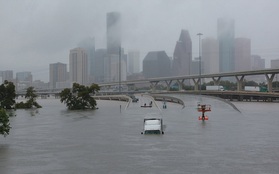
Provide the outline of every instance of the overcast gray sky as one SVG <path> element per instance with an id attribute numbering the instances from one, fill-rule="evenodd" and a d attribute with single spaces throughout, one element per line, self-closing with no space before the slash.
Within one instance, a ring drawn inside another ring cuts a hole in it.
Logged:
<path id="1" fill-rule="evenodd" d="M 122 45 L 126 51 L 133 49 L 140 50 L 142 59 L 149 51 L 165 50 L 169 56 L 173 56 L 173 52 L 175 44 L 179 37 L 181 29 L 189 30 L 191 36 L 193 47 L 193 57 L 198 56 L 198 38 L 196 34 L 200 32 L 203 33 L 203 37 L 217 37 L 217 19 L 221 17 L 227 17 L 235 19 L 235 36 L 250 38 L 252 54 L 257 54 L 266 59 L 267 66 L 270 66 L 270 59 L 279 59 L 279 0 L 0 0 L 0 70 L 13 70 L 14 74 L 21 71 L 31 71 L 35 79 L 41 79 L 48 83 L 49 69 L 49 64 L 58 62 L 69 63 L 69 50 L 76 47 L 81 40 L 87 37 L 95 37 L 95 44 L 97 49 L 106 47 L 106 12 L 119 11 L 122 16 L 122 26 L 123 30 Z"/>

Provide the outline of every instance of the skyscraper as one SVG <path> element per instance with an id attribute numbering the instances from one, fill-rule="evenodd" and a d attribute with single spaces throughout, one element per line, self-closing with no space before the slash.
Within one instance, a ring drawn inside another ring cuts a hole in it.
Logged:
<path id="1" fill-rule="evenodd" d="M 265 59 L 262 59 L 261 56 L 257 55 L 251 55 L 251 70 L 256 70 L 265 69 Z M 255 75 L 250 77 L 249 76 L 249 80 L 251 80 L 259 82 L 264 82 L 266 79 L 266 77 L 262 75 Z"/>
<path id="2" fill-rule="evenodd" d="M 139 73 L 140 71 L 140 52 L 138 51 L 133 50 L 135 51 L 129 51 L 128 54 L 128 72 L 131 74 L 135 73 Z"/>
<path id="3" fill-rule="evenodd" d="M 121 46 L 121 14 L 117 12 L 109 12 L 111 13 L 107 13 L 107 50 L 108 54 L 114 54 L 118 55 L 119 54 L 119 50 Z"/>
<path id="4" fill-rule="evenodd" d="M 96 83 L 100 82 L 104 82 L 104 75 L 105 77 L 104 71 L 104 67 L 105 59 L 107 56 L 107 50 L 105 49 L 97 49 L 95 52 L 95 57 L 96 65 L 98 66 L 94 67 L 97 69 L 93 70 L 97 73 L 94 74 L 95 79 L 94 79 Z"/>
<path id="5" fill-rule="evenodd" d="M 167 55 L 165 51 L 151 51 L 153 52 L 149 52 L 145 57 L 143 61 L 143 74 L 145 78 L 162 77 L 166 77 L 170 76 L 171 67 L 171 63 L 170 59 Z"/>
<path id="6" fill-rule="evenodd" d="M 203 66 L 204 64 L 204 68 L 202 72 L 202 73 L 207 74 L 219 73 L 219 45 L 218 40 L 217 40 L 213 38 L 205 38 L 203 39 L 202 40 L 202 59 L 201 59 Z"/>
<path id="7" fill-rule="evenodd" d="M 235 71 L 244 71 L 251 70 L 251 40 L 247 38 L 236 38 L 234 42 L 234 47 L 235 65 Z"/>
<path id="8" fill-rule="evenodd" d="M 32 86 L 33 78 L 31 72 L 17 72 L 16 75 L 16 84 L 17 90 L 25 89 L 31 86 Z"/>
<path id="9" fill-rule="evenodd" d="M 90 37 L 81 41 L 78 45 L 78 47 L 80 47 L 86 50 L 88 57 L 88 75 L 89 81 L 90 83 L 94 82 L 95 78 L 96 78 L 95 75 L 97 73 L 97 69 L 98 65 L 96 61 L 95 54 L 95 39 Z"/>
<path id="10" fill-rule="evenodd" d="M 235 38 L 234 29 L 234 21 L 233 19 L 223 18 L 219 18 L 218 21 L 217 28 L 218 32 L 219 50 L 219 56 L 220 64 L 219 62 L 220 72 L 231 72 L 235 70 L 234 50 L 234 36 Z"/>
<path id="11" fill-rule="evenodd" d="M 109 12 L 111 13 L 107 13 L 107 56 L 105 59 L 104 68 L 104 72 L 105 76 L 104 78 L 106 82 L 117 81 L 118 81 L 120 76 L 119 75 L 122 59 L 120 55 L 121 49 L 121 17 L 120 13 L 116 12 Z"/>
<path id="12" fill-rule="evenodd" d="M 270 61 L 271 68 L 274 69 L 279 69 L 279 59 L 274 59 Z"/>
<path id="13" fill-rule="evenodd" d="M 59 82 L 66 82 L 67 80 L 67 65 L 59 62 L 58 63 L 54 63 L 49 65 L 49 88 L 52 89 L 53 89 L 57 88 L 57 85 L 55 85 Z"/>
<path id="14" fill-rule="evenodd" d="M 75 82 L 80 84 L 83 85 L 87 85 L 88 79 L 88 59 L 87 54 L 85 49 L 81 48 L 70 49 L 69 62 L 69 66 L 70 82 L 73 83 Z"/>
<path id="15" fill-rule="evenodd" d="M 182 30 L 180 35 L 179 39 L 176 44 L 173 56 L 172 75 L 177 76 L 185 75 L 189 75 L 191 71 L 190 66 L 191 66 L 192 58 L 192 42 L 188 31 L 186 30 Z"/>
<path id="16" fill-rule="evenodd" d="M 3 71 L 0 71 L 0 74 L 2 78 L 2 84 L 5 80 L 9 81 L 13 81 L 13 71 L 11 70 L 7 70 Z"/>
<path id="17" fill-rule="evenodd" d="M 265 59 L 262 59 L 261 56 L 257 55 L 251 55 L 251 70 L 254 70 L 265 69 Z"/>

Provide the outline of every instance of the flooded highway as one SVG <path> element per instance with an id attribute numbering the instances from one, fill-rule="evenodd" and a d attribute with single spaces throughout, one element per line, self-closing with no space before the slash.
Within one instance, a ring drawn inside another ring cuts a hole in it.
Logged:
<path id="1" fill-rule="evenodd" d="M 137 95 L 138 103 L 130 103 L 115 101 L 105 101 L 97 100 L 99 110 L 75 111 L 68 111 L 65 105 L 60 103 L 59 99 L 41 99 L 37 101 L 44 108 L 31 110 L 19 110 L 15 111 L 16 116 L 10 118 L 12 129 L 7 137 L 0 136 L 0 174 L 78 174 L 99 173 L 112 174 L 154 174 L 158 173 L 169 174 L 201 173 L 214 174 L 218 173 L 275 174 L 279 173 L 279 124 L 278 103 L 242 102 L 233 103 L 239 110 L 234 109 L 231 105 L 221 100 L 191 95 L 182 95 L 176 96 L 184 101 L 185 107 L 172 103 L 167 103 L 167 109 L 163 109 L 163 102 L 156 102 L 146 95 Z M 162 117 L 165 126 L 164 135 L 141 135 L 144 117 Z M 210 119 L 204 122 L 197 119 L 201 114 L 196 110 L 199 101 L 211 105 L 213 111 L 205 113 Z M 152 107 L 142 108 L 144 104 L 148 105 L 152 101 Z"/>

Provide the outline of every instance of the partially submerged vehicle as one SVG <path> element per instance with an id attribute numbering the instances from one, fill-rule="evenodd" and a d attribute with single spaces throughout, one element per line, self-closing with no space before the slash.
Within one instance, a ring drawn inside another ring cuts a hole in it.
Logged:
<path id="1" fill-rule="evenodd" d="M 129 95 L 129 96 L 132 100 L 132 102 L 136 102 L 135 103 L 139 101 L 140 100 L 133 95 Z"/>
<path id="2" fill-rule="evenodd" d="M 141 134 L 164 134 L 163 127 L 163 122 L 162 118 L 145 118 L 144 120 L 143 127 L 143 132 L 142 130 Z"/>

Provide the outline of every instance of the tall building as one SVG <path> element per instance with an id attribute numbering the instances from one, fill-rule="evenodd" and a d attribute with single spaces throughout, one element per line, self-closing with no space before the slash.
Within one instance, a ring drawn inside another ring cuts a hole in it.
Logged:
<path id="1" fill-rule="evenodd" d="M 178 41 L 177 42 L 174 51 L 173 58 L 172 71 L 172 75 L 177 76 L 186 75 L 190 75 L 191 70 L 192 54 L 192 42 L 188 31 L 186 30 L 182 30 Z"/>
<path id="2" fill-rule="evenodd" d="M 251 55 L 251 70 L 258 70 L 265 69 L 265 59 L 263 59 L 258 55 Z M 247 76 L 247 78 L 245 79 L 258 82 L 264 82 L 266 81 L 266 77 L 263 75 L 256 75 L 252 76 Z"/>
<path id="3" fill-rule="evenodd" d="M 202 56 L 201 60 L 203 65 L 204 65 L 204 70 L 203 68 L 202 74 L 210 74 L 219 73 L 219 44 L 218 40 L 217 40 L 213 38 L 205 38 L 203 39 L 202 40 Z"/>
<path id="4" fill-rule="evenodd" d="M 200 61 L 199 63 L 199 57 L 195 57 L 193 61 L 191 63 L 191 70 L 190 74 L 193 75 L 199 75 L 199 69 L 200 63 L 199 65 Z M 205 74 L 203 72 L 204 68 L 203 61 L 201 63 L 201 74 Z M 189 82 L 188 84 L 190 84 Z"/>
<path id="5" fill-rule="evenodd" d="M 58 88 L 58 87 L 57 83 L 62 82 L 66 82 L 67 80 L 67 65 L 63 63 L 57 62 L 59 63 L 54 63 L 49 65 L 49 88 L 52 89 Z"/>
<path id="6" fill-rule="evenodd" d="M 257 55 L 251 55 L 251 70 L 256 70 L 265 69 L 265 59 L 262 59 L 261 56 Z"/>
<path id="7" fill-rule="evenodd" d="M 95 74 L 97 74 L 97 69 L 99 65 L 97 64 L 95 56 L 95 38 L 93 38 L 89 37 L 81 41 L 78 45 L 78 47 L 80 47 L 86 50 L 88 58 L 88 77 L 89 83 L 93 83 L 95 80 Z"/>
<path id="8" fill-rule="evenodd" d="M 2 84 L 5 80 L 9 81 L 13 81 L 14 80 L 13 77 L 13 71 L 11 70 L 7 70 L 3 71 L 0 71 L 0 74 L 2 78 Z"/>
<path id="9" fill-rule="evenodd" d="M 121 17 L 120 13 L 116 12 L 109 12 L 111 13 L 107 13 L 107 55 L 105 59 L 104 68 L 104 72 L 105 76 L 104 78 L 105 82 L 108 82 L 119 81 L 119 68 L 120 68 L 123 60 L 122 60 L 121 41 Z"/>
<path id="10" fill-rule="evenodd" d="M 274 59 L 270 61 L 271 69 L 279 69 L 279 59 Z"/>
<path id="11" fill-rule="evenodd" d="M 97 49 L 95 52 L 95 59 L 96 63 L 97 67 L 96 65 L 94 72 L 95 71 L 94 75 L 95 79 L 94 79 L 96 83 L 100 82 L 104 82 L 105 80 L 104 81 L 105 76 L 104 67 L 105 60 L 107 56 L 107 50 L 105 49 Z"/>
<path id="12" fill-rule="evenodd" d="M 235 38 L 234 44 L 234 48 L 235 64 L 235 71 L 246 71 L 251 70 L 251 40 L 247 38 Z"/>
<path id="13" fill-rule="evenodd" d="M 171 61 L 165 51 L 151 51 L 153 52 L 149 52 L 145 57 L 143 61 L 143 74 L 145 78 L 162 77 L 166 77 L 170 76 L 171 72 Z"/>
<path id="14" fill-rule="evenodd" d="M 234 56 L 234 36 L 235 38 L 234 29 L 234 20 L 232 19 L 223 18 L 219 18 L 217 24 L 218 22 L 217 26 L 219 46 L 219 58 L 220 62 L 219 64 L 220 72 L 231 72 L 235 70 L 235 67 L 234 62 L 235 64 Z"/>
<path id="15" fill-rule="evenodd" d="M 107 50 L 108 54 L 119 54 L 119 50 L 121 46 L 121 14 L 118 12 L 109 12 L 111 13 L 107 13 Z"/>
<path id="16" fill-rule="evenodd" d="M 88 81 L 88 59 L 86 50 L 82 48 L 76 48 L 70 50 L 69 61 L 69 70 L 70 82 L 73 83 L 75 82 L 80 84 L 83 85 L 87 85 Z"/>
<path id="17" fill-rule="evenodd" d="M 129 51 L 128 54 L 128 59 L 127 57 L 128 61 L 127 59 L 128 63 L 128 67 L 127 70 L 129 74 L 139 73 L 140 71 L 140 53 L 141 52 L 137 51 L 133 50 L 135 51 Z"/>
<path id="18" fill-rule="evenodd" d="M 119 56 L 115 55 L 111 55 L 110 66 L 110 70 L 109 79 L 110 77 L 109 81 L 112 82 L 124 81 L 127 79 L 127 64 L 125 60 L 126 55 L 122 54 L 121 53 L 121 57 L 119 60 Z M 121 75 L 120 73 L 121 71 Z"/>
<path id="19" fill-rule="evenodd" d="M 30 72 L 17 72 L 16 75 L 16 86 L 17 90 L 25 89 L 31 86 L 32 86 L 33 78 L 32 73 Z"/>

